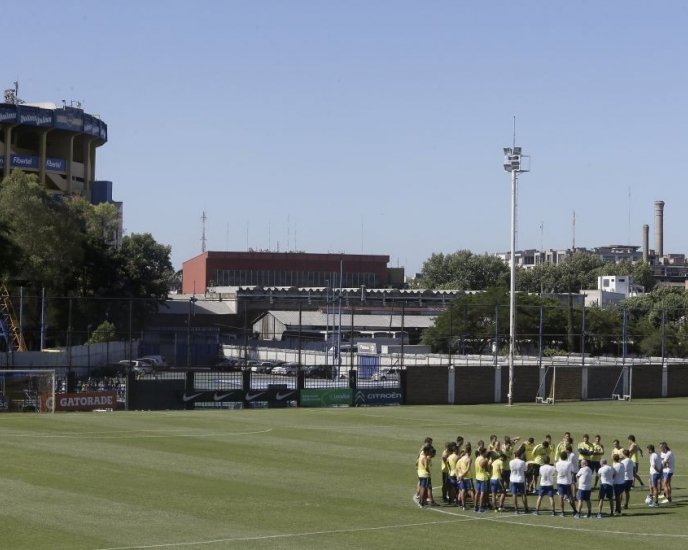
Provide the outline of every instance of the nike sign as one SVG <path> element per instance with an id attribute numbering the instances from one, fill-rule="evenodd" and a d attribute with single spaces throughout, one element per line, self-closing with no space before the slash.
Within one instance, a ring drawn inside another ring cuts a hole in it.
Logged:
<path id="1" fill-rule="evenodd" d="M 233 390 L 232 392 L 221 394 L 217 394 L 219 393 L 215 392 L 214 397 L 214 401 L 221 401 L 229 396 L 234 394 L 235 393 Z"/>
<path id="2" fill-rule="evenodd" d="M 295 394 L 295 391 L 290 391 L 288 392 L 283 394 L 279 392 L 277 392 L 276 396 L 276 400 L 279 401 L 285 399 L 285 398 L 294 394 Z"/>
<path id="3" fill-rule="evenodd" d="M 251 401 L 264 394 L 266 392 L 261 392 L 254 394 L 246 393 L 245 398 L 245 400 L 250 402 Z"/>
<path id="4" fill-rule="evenodd" d="M 187 395 L 185 392 L 182 398 L 183 400 L 183 402 L 188 402 L 194 400 L 199 396 L 203 394 L 203 392 L 200 392 L 198 393 Z"/>

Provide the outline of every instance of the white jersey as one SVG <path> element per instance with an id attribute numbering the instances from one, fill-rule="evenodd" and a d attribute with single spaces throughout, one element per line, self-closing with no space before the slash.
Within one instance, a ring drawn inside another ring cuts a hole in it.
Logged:
<path id="1" fill-rule="evenodd" d="M 662 461 L 658 453 L 655 452 L 650 455 L 649 461 L 650 463 L 650 475 L 658 474 L 662 472 Z"/>
<path id="2" fill-rule="evenodd" d="M 525 473 L 526 463 L 522 460 L 518 458 L 514 458 L 509 462 L 510 468 L 510 483 L 525 483 Z"/>
<path id="3" fill-rule="evenodd" d="M 567 460 L 571 463 L 572 467 L 572 473 L 574 478 L 575 478 L 575 474 L 579 471 L 579 465 L 578 460 L 576 457 L 575 453 L 572 452 L 568 454 Z"/>
<path id="4" fill-rule="evenodd" d="M 598 470 L 598 474 L 600 479 L 601 484 L 612 485 L 614 484 L 614 469 L 606 463 Z"/>
<path id="5" fill-rule="evenodd" d="M 619 462 L 613 462 L 612 468 L 614 469 L 613 480 L 614 485 L 621 485 L 625 484 L 625 468 L 623 464 Z"/>
<path id="6" fill-rule="evenodd" d="M 621 462 L 625 469 L 625 481 L 632 481 L 634 478 L 634 472 L 635 466 L 633 462 L 630 458 L 626 457 Z"/>
<path id="7" fill-rule="evenodd" d="M 572 464 L 567 460 L 558 460 L 555 466 L 557 474 L 557 483 L 561 485 L 572 485 Z"/>
<path id="8" fill-rule="evenodd" d="M 665 452 L 661 452 L 662 470 L 663 473 L 673 473 L 674 469 L 674 454 L 670 449 Z"/>
<path id="9" fill-rule="evenodd" d="M 590 467 L 586 466 L 581 468 L 576 475 L 579 490 L 591 490 L 592 486 L 592 471 Z"/>
<path id="10" fill-rule="evenodd" d="M 553 486 L 553 481 L 555 473 L 555 469 L 551 464 L 546 464 L 541 466 L 539 470 L 540 480 L 540 486 Z"/>

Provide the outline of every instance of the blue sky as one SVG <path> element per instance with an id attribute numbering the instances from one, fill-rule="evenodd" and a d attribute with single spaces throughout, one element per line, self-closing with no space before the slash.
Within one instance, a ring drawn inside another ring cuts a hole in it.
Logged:
<path id="1" fill-rule="evenodd" d="M 513 116 L 517 116 L 517 141 L 531 157 L 532 171 L 520 177 L 518 248 L 568 248 L 573 240 L 572 213 L 576 211 L 576 245 L 641 244 L 642 224 L 649 224 L 653 247 L 654 200 L 666 201 L 664 249 L 666 253 L 688 253 L 681 209 L 688 203 L 685 169 L 688 121 L 688 3 L 684 1 L 303 1 L 25 1 L 3 7 L 5 54 L 0 65 L 5 89 L 18 79 L 21 97 L 28 101 L 82 100 L 86 112 L 99 114 L 109 125 L 109 142 L 98 150 L 97 177 L 114 181 L 114 199 L 124 201 L 124 223 L 127 233 L 150 232 L 160 242 L 171 246 L 174 267 L 201 252 L 202 212 L 207 214 L 207 250 L 269 249 L 384 254 L 413 274 L 432 253 L 469 249 L 477 253 L 504 251 L 509 249 L 510 179 L 502 167 L 502 147 L 511 145 Z"/>

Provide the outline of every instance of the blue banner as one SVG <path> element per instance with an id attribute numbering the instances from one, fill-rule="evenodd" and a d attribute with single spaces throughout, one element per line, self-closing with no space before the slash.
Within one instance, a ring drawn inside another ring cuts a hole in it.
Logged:
<path id="1" fill-rule="evenodd" d="M 100 124 L 98 119 L 88 114 L 83 114 L 83 131 L 84 133 L 98 137 L 100 137 L 101 131 Z"/>
<path id="2" fill-rule="evenodd" d="M 65 160 L 61 159 L 47 158 L 45 166 L 46 170 L 50 172 L 66 172 L 66 164 Z"/>
<path id="3" fill-rule="evenodd" d="M 8 123 L 17 121 L 17 108 L 14 106 L 2 105 L 0 108 L 0 123 Z"/>
<path id="4" fill-rule="evenodd" d="M 374 373 L 378 371 L 379 363 L 380 360 L 378 355 L 371 356 L 367 355 L 358 355 L 358 377 L 362 379 L 366 379 L 370 378 Z"/>
<path id="5" fill-rule="evenodd" d="M 19 124 L 30 125 L 40 127 L 49 127 L 53 125 L 53 120 L 52 111 L 35 107 L 19 106 Z"/>
<path id="6" fill-rule="evenodd" d="M 69 107 L 63 107 L 65 108 L 55 110 L 54 115 L 54 127 L 62 129 L 76 131 L 83 131 L 84 122 L 83 119 L 83 112 L 82 110 Z"/>
<path id="7" fill-rule="evenodd" d="M 12 154 L 10 164 L 12 168 L 23 168 L 28 169 L 37 170 L 39 165 L 37 156 L 26 155 L 22 155 Z"/>
<path id="8" fill-rule="evenodd" d="M 10 164 L 12 168 L 18 168 L 38 170 L 39 160 L 37 156 L 25 155 L 19 155 L 13 154 L 11 156 L 11 160 Z M 66 172 L 66 161 L 62 159 L 47 158 L 45 166 L 46 170 L 50 172 Z M 0 169 L 4 167 L 4 155 L 0 157 Z"/>

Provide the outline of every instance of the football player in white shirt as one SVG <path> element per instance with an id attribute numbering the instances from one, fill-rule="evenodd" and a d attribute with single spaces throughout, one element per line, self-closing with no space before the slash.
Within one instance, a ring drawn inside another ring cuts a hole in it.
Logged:
<path id="1" fill-rule="evenodd" d="M 674 454 L 665 441 L 660 443 L 660 447 L 662 464 L 662 476 L 664 495 L 664 500 L 660 503 L 662 504 L 672 503 L 672 492 L 671 481 L 673 474 L 675 463 Z"/>
<path id="2" fill-rule="evenodd" d="M 621 461 L 625 470 L 625 484 L 624 491 L 625 499 L 623 507 L 624 509 L 628 509 L 630 497 L 630 492 L 634 482 L 635 476 L 635 465 L 633 461 L 630 457 L 630 453 L 629 449 L 623 449 L 623 458 Z"/>
<path id="3" fill-rule="evenodd" d="M 557 488 L 560 499 L 561 515 L 565 516 L 564 505 L 565 498 L 572 507 L 574 515 L 577 512 L 571 491 L 573 480 L 573 468 L 572 464 L 568 459 L 568 454 L 566 451 L 562 451 L 558 460 L 555 465 L 557 476 Z"/>
<path id="4" fill-rule="evenodd" d="M 553 486 L 554 482 L 555 468 L 550 463 L 549 455 L 548 456 L 543 457 L 543 463 L 539 469 L 539 477 L 540 481 L 539 486 L 539 493 L 534 514 L 539 516 L 539 513 L 541 502 L 544 496 L 548 496 L 550 503 L 553 517 L 556 514 L 554 496 L 554 490 Z"/>
<path id="5" fill-rule="evenodd" d="M 651 501 L 649 504 L 650 507 L 654 507 L 658 506 L 658 496 L 660 488 L 662 475 L 662 463 L 660 455 L 657 453 L 653 444 L 646 445 L 649 456 L 649 473 L 650 477 L 649 481 Z"/>
<path id="6" fill-rule="evenodd" d="M 580 468 L 576 476 L 578 488 L 577 496 L 578 502 L 577 514 L 573 517 L 580 517 L 582 510 L 583 501 L 587 503 L 587 517 L 591 517 L 591 500 L 590 500 L 592 484 L 592 477 L 593 473 L 588 464 L 588 460 L 584 459 L 580 461 Z"/>
<path id="7" fill-rule="evenodd" d="M 515 458 L 510 461 L 510 488 L 513 496 L 514 508 L 514 514 L 519 514 L 518 501 L 518 496 L 521 496 L 525 512 L 528 513 L 527 495 L 525 487 L 526 475 L 526 463 L 523 459 L 524 453 L 523 446 L 516 453 Z"/>
<path id="8" fill-rule="evenodd" d="M 614 471 L 613 477 L 614 489 L 614 493 L 616 505 L 616 509 L 615 510 L 617 514 L 621 514 L 621 502 L 625 487 L 625 469 L 620 459 L 620 455 L 618 453 L 611 455 L 613 456 L 612 463 L 612 467 Z"/>
<path id="9" fill-rule="evenodd" d="M 601 520 L 604 500 L 608 499 L 610 507 L 610 516 L 614 516 L 614 469 L 608 465 L 606 459 L 602 458 L 600 462 L 600 468 L 597 473 L 599 477 L 600 486 L 599 493 L 599 500 L 597 518 Z"/>

